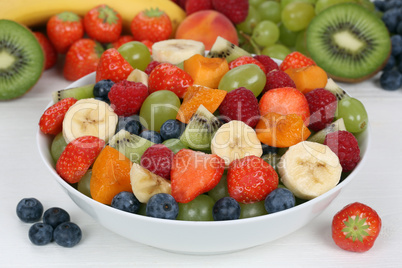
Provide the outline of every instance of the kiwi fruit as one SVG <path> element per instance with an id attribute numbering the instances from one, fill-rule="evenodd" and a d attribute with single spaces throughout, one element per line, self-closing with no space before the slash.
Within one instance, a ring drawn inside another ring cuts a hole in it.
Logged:
<path id="1" fill-rule="evenodd" d="M 325 128 L 317 132 L 310 136 L 307 140 L 313 142 L 324 144 L 325 138 L 327 134 L 338 131 L 345 131 L 346 129 L 343 118 L 339 118 L 339 119 L 326 126 Z"/>
<path id="2" fill-rule="evenodd" d="M 227 62 L 229 62 L 241 56 L 251 56 L 251 54 L 246 51 L 238 46 L 223 38 L 219 36 L 218 36 L 215 42 L 211 48 L 207 55 L 207 57 L 212 58 L 226 58 Z"/>
<path id="3" fill-rule="evenodd" d="M 384 67 L 388 59 L 391 48 L 391 44 L 389 34 L 383 22 L 373 13 L 367 10 L 363 7 L 354 3 L 344 3 L 331 6 L 324 10 L 312 19 L 306 31 L 306 40 L 309 56 L 335 80 L 345 82 L 359 82 L 367 79 L 373 76 Z"/>
<path id="4" fill-rule="evenodd" d="M 10 20 L 2 19 L 0 21 L 0 100 L 8 100 L 20 97 L 30 90 L 38 81 L 44 69 L 44 53 L 41 46 L 32 32 L 26 27 L 16 22 Z"/>
<path id="5" fill-rule="evenodd" d="M 71 97 L 76 99 L 78 100 L 88 98 L 94 98 L 93 90 L 94 86 L 94 84 L 89 84 L 80 87 L 76 87 L 72 88 L 64 89 L 52 92 L 52 98 L 54 103 L 55 103 L 63 99 Z"/>

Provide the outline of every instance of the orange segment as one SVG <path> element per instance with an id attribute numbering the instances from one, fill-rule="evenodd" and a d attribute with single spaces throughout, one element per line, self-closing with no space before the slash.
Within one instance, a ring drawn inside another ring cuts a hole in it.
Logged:
<path id="1" fill-rule="evenodd" d="M 262 116 L 256 127 L 256 131 L 258 139 L 263 143 L 274 147 L 285 148 L 291 146 L 307 139 L 311 133 L 309 129 L 305 125 L 300 115 L 292 114 L 282 115 L 272 112 Z"/>
<path id="2" fill-rule="evenodd" d="M 122 191 L 127 191 L 132 192 L 132 189 L 130 181 L 130 171 L 132 164 L 130 160 L 117 150 L 107 145 L 101 152 L 95 161 L 92 170 L 92 174 L 90 182 L 90 191 L 93 199 L 104 204 L 110 205 L 114 196 Z"/>
<path id="3" fill-rule="evenodd" d="M 208 58 L 203 56 L 199 54 L 195 54 L 195 55 L 184 61 L 184 69 L 193 79 L 195 85 L 200 85 L 212 88 L 218 88 L 219 83 L 224 74 L 229 71 L 229 67 L 227 61 L 223 58 Z"/>
<path id="4" fill-rule="evenodd" d="M 221 103 L 225 97 L 228 91 L 218 89 L 214 89 L 203 86 L 199 86 L 193 85 L 195 86 L 190 86 L 184 96 L 183 101 L 179 109 L 176 119 L 184 123 L 188 123 L 193 114 L 197 111 L 198 108 L 201 104 L 212 113 L 214 113 Z"/>
<path id="5" fill-rule="evenodd" d="M 326 73 L 323 69 L 316 65 L 312 65 L 304 67 L 293 69 L 292 68 L 285 70 L 285 71 L 295 83 L 297 89 L 301 91 L 304 95 L 305 94 L 317 88 L 324 88 L 327 83 L 328 77 Z"/>

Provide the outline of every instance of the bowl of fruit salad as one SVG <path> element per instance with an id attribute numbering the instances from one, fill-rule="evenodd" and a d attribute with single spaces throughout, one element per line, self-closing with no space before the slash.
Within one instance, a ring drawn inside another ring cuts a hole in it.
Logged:
<path id="1" fill-rule="evenodd" d="M 264 244 L 292 233 L 310 222 L 324 210 L 359 172 L 366 157 L 370 138 L 367 114 L 361 102 L 351 96 L 326 77 L 322 86 L 310 85 L 319 82 L 320 70 L 313 62 L 301 67 L 289 58 L 282 61 L 247 55 L 237 47 L 229 45 L 236 53 L 221 52 L 222 48 L 212 48 L 219 59 L 197 53 L 184 61 L 181 69 L 171 63 L 155 64 L 149 76 L 133 69 L 119 81 L 107 70 L 99 70 L 76 81 L 66 89 L 55 92 L 52 101 L 40 119 L 37 140 L 40 155 L 53 177 L 75 203 L 104 227 L 131 240 L 168 251 L 193 254 L 213 254 L 237 251 Z M 315 77 L 314 82 L 302 84 L 303 76 Z M 219 55 L 238 55 L 232 60 L 220 59 Z M 268 66 L 276 66 L 268 76 Z M 287 64 L 289 71 L 281 71 Z M 213 72 L 207 68 L 213 64 Z M 172 86 L 174 80 L 181 82 Z M 109 52 L 116 55 L 117 49 Z"/>

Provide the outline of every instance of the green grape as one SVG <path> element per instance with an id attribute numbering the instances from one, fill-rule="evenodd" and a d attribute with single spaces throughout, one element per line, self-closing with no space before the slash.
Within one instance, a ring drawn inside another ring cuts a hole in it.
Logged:
<path id="1" fill-rule="evenodd" d="M 236 67 L 230 70 L 224 75 L 220 81 L 218 88 L 229 92 L 240 87 L 244 87 L 252 91 L 256 97 L 261 93 L 265 85 L 266 81 L 266 75 L 257 65 L 253 64 L 247 64 Z"/>
<path id="2" fill-rule="evenodd" d="M 253 30 L 259 22 L 260 20 L 260 16 L 256 9 L 252 6 L 250 6 L 249 9 L 248 15 L 245 20 L 241 23 L 237 24 L 236 27 L 238 30 L 243 32 L 247 34 L 252 34 Z"/>
<path id="3" fill-rule="evenodd" d="M 227 176 L 226 171 L 221 178 L 220 182 L 211 190 L 208 193 L 209 196 L 213 198 L 215 202 L 224 197 L 229 196 L 227 184 Z"/>
<path id="4" fill-rule="evenodd" d="M 179 139 L 172 138 L 172 139 L 165 140 L 162 144 L 163 144 L 173 151 L 173 153 L 177 153 L 179 150 L 184 149 L 188 149 L 188 147 L 183 144 Z"/>
<path id="5" fill-rule="evenodd" d="M 90 187 L 90 182 L 92 174 L 92 169 L 88 170 L 78 183 L 77 186 L 77 190 L 87 196 L 91 198 Z"/>
<path id="6" fill-rule="evenodd" d="M 314 5 L 316 4 L 317 0 L 281 0 L 280 2 L 281 6 L 281 10 L 283 10 L 283 8 L 286 8 L 284 7 L 291 3 L 297 2 L 301 2 L 308 3 Z"/>
<path id="7" fill-rule="evenodd" d="M 254 7 L 258 7 L 261 3 L 265 2 L 267 0 L 249 0 L 249 5 Z"/>
<path id="8" fill-rule="evenodd" d="M 306 30 L 302 30 L 304 31 L 299 32 L 296 39 L 295 50 L 305 55 L 308 55 L 308 52 L 306 44 Z"/>
<path id="9" fill-rule="evenodd" d="M 280 160 L 280 156 L 278 154 L 274 153 L 269 153 L 267 154 L 266 154 L 261 157 L 262 159 L 273 167 L 278 174 L 278 171 L 277 166 Z"/>
<path id="10" fill-rule="evenodd" d="M 312 4 L 300 2 L 295 2 L 287 5 L 282 11 L 281 15 L 281 19 L 283 23 L 289 30 L 294 31 L 300 31 L 306 29 L 312 19 L 314 18 L 315 14 L 314 8 Z"/>
<path id="11" fill-rule="evenodd" d="M 50 149 L 51 155 L 52 157 L 55 163 L 56 163 L 61 154 L 64 150 L 67 144 L 63 136 L 62 132 L 61 132 L 55 136 L 52 142 L 51 147 L 51 151 Z"/>
<path id="12" fill-rule="evenodd" d="M 267 20 L 271 21 L 275 23 L 279 23 L 281 20 L 281 8 L 279 3 L 275 1 L 268 1 L 261 3 L 258 7 L 258 12 L 261 19 L 262 20 Z"/>
<path id="13" fill-rule="evenodd" d="M 343 118 L 345 126 L 348 131 L 353 133 L 357 133 L 361 132 L 367 128 L 368 122 L 368 115 L 366 110 L 363 104 L 358 100 L 352 97 L 346 97 L 339 101 L 338 102 L 336 113 L 335 115 L 336 119 Z"/>
<path id="14" fill-rule="evenodd" d="M 151 60 L 151 55 L 146 45 L 138 41 L 133 41 L 124 44 L 118 48 L 118 52 L 128 61 L 133 68 L 138 69 L 142 71 L 144 71 L 150 62 Z"/>
<path id="15" fill-rule="evenodd" d="M 239 203 L 241 208 L 240 218 L 248 218 L 265 215 L 268 214 L 265 208 L 264 204 L 264 200 L 258 202 L 247 204 Z"/>
<path id="16" fill-rule="evenodd" d="M 283 60 L 287 55 L 291 53 L 291 50 L 285 46 L 281 44 L 274 44 L 274 45 L 266 47 L 261 51 L 261 54 L 269 56 L 276 59 Z"/>
<path id="17" fill-rule="evenodd" d="M 252 34 L 252 38 L 257 44 L 258 45 L 263 47 L 268 46 L 273 44 L 279 40 L 279 29 L 277 25 L 273 22 L 271 21 L 266 20 L 259 22 L 255 28 L 254 29 Z"/>
<path id="18" fill-rule="evenodd" d="M 280 34 L 279 37 L 279 41 L 284 45 L 288 47 L 294 47 L 296 43 L 297 35 L 298 37 L 298 32 L 295 32 L 291 31 L 285 27 L 283 23 L 281 23 L 279 27 Z"/>
<path id="19" fill-rule="evenodd" d="M 179 212 L 176 220 L 193 221 L 213 221 L 212 211 L 215 202 L 210 196 L 202 194 L 198 196 L 193 200 L 187 203 L 179 203 Z"/>
<path id="20" fill-rule="evenodd" d="M 158 131 L 164 122 L 170 119 L 175 119 L 180 105 L 180 100 L 174 92 L 167 90 L 161 90 L 152 93 L 146 98 L 141 107 L 140 112 L 140 121 L 142 125 L 146 128 L 151 130 Z"/>
<path id="21" fill-rule="evenodd" d="M 341 3 L 350 2 L 355 2 L 355 0 L 318 0 L 315 5 L 315 13 L 318 14 L 325 9 L 333 5 Z"/>

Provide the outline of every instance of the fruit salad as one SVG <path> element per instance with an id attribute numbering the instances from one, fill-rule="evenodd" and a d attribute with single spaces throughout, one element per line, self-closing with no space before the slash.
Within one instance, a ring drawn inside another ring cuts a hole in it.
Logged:
<path id="1" fill-rule="evenodd" d="M 57 173 L 80 192 L 101 203 L 128 212 L 156 218 L 192 221 L 210 221 L 233 220 L 280 212 L 324 194 L 341 182 L 360 162 L 360 150 L 356 136 L 367 129 L 368 115 L 362 103 L 345 92 L 311 59 L 298 52 L 291 53 L 280 64 L 268 56 L 258 55 L 254 56 L 226 40 L 219 37 L 208 53 L 201 42 L 185 40 L 168 40 L 156 42 L 152 48 L 152 56 L 144 44 L 134 41 L 123 44 L 117 49 L 111 48 L 102 53 L 93 84 L 53 92 L 53 103 L 43 114 L 39 121 L 40 132 L 53 137 L 50 150 Z"/>

